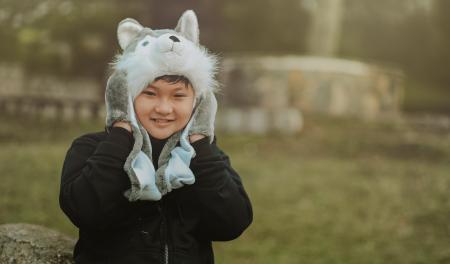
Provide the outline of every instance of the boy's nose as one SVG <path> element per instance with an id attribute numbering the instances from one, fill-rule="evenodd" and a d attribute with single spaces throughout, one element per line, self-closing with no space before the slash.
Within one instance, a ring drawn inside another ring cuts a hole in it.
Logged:
<path id="1" fill-rule="evenodd" d="M 162 101 L 161 100 L 155 108 L 156 112 L 160 113 L 161 114 L 170 114 L 172 111 L 172 107 L 169 102 Z"/>

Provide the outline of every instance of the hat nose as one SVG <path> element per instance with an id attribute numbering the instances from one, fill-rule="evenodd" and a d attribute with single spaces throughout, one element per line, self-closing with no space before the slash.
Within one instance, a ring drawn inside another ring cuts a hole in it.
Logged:
<path id="1" fill-rule="evenodd" d="M 170 36 L 169 38 L 174 42 L 180 42 L 180 40 L 175 36 Z"/>

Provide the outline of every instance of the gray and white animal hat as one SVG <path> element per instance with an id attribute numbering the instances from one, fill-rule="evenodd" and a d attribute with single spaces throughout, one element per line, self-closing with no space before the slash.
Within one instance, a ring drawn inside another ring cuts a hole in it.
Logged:
<path id="1" fill-rule="evenodd" d="M 105 96 L 107 114 L 106 119 L 106 126 L 109 130 L 116 121 L 129 121 L 132 127 L 132 132 L 135 140 L 133 148 L 125 163 L 124 168 L 131 181 L 131 188 L 123 194 L 131 201 L 142 200 L 158 200 L 172 190 L 195 182 L 195 177 L 189 168 L 190 160 L 195 156 L 195 152 L 189 141 L 189 134 L 202 134 L 209 137 L 211 143 L 214 136 L 214 125 L 217 103 L 214 94 L 218 86 L 215 76 L 217 69 L 217 58 L 199 44 L 199 30 L 196 14 L 190 9 L 181 16 L 175 29 L 162 29 L 156 30 L 144 27 L 135 20 L 128 18 L 119 23 L 117 32 L 119 44 L 123 51 L 113 64 L 113 73 L 108 79 Z M 156 172 L 151 159 L 152 150 L 149 135 L 136 118 L 133 103 L 138 94 L 158 77 L 165 75 L 182 75 L 189 79 L 194 89 L 195 95 L 194 111 L 186 127 L 181 131 L 177 132 L 168 139 L 160 155 Z"/>

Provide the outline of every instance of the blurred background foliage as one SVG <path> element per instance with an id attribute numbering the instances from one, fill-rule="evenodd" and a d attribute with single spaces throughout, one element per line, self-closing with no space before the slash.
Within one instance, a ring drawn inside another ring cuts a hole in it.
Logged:
<path id="1" fill-rule="evenodd" d="M 448 72 L 450 65 L 449 49 L 450 39 L 450 16 L 450 2 L 445 0 L 425 1 L 401 1 L 387 0 L 373 1 L 347 0 L 344 19 L 343 34 L 341 48 L 341 55 L 360 59 L 378 61 L 397 65 L 406 71 L 409 77 L 423 81 L 448 86 L 450 79 Z"/>
<path id="2" fill-rule="evenodd" d="M 47 73 L 62 76 L 85 76 L 94 78 L 104 83 L 106 67 L 119 50 L 115 34 L 117 23 L 125 17 L 133 17 L 145 25 L 150 25 L 155 28 L 173 28 L 180 14 L 186 9 L 191 8 L 197 12 L 201 27 L 201 42 L 213 51 L 222 55 L 230 53 L 283 54 L 307 54 L 307 41 L 311 20 L 308 8 L 315 3 L 310 0 L 264 0 L 230 1 L 192 0 L 182 1 L 168 0 L 163 3 L 153 0 L 135 0 L 126 2 L 117 0 L 77 1 L 65 0 L 24 1 L 0 0 L 0 55 L 1 61 L 19 63 L 31 74 Z M 408 79 L 407 98 L 413 101 L 410 106 L 407 101 L 406 110 L 417 110 L 414 104 L 417 98 L 427 99 L 426 93 L 436 94 L 437 98 L 450 95 L 450 75 L 448 71 L 450 67 L 450 2 L 445 0 L 345 0 L 343 4 L 342 30 L 338 50 L 335 56 L 395 66 L 405 70 Z M 449 113 L 450 107 L 436 99 L 436 105 L 431 105 L 429 110 Z"/>

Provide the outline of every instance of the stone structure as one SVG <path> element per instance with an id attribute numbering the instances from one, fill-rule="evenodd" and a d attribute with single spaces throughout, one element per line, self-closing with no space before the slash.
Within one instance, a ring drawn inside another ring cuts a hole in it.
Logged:
<path id="1" fill-rule="evenodd" d="M 40 264 L 44 263 L 49 264 L 68 264 L 73 263 L 72 256 L 75 240 L 67 237 L 53 230 L 40 226 L 28 224 L 5 224 L 0 226 L 0 263 L 29 264 Z"/>
<path id="2" fill-rule="evenodd" d="M 355 61 L 317 57 L 286 56 L 280 57 L 256 57 L 237 56 L 226 58 L 223 62 L 223 71 L 221 77 L 224 86 L 223 105 L 225 109 L 235 108 L 240 110 L 241 119 L 250 114 L 249 109 L 256 109 L 260 112 L 268 111 L 284 117 L 284 120 L 274 118 L 272 122 L 278 121 L 284 127 L 295 126 L 297 130 L 301 122 L 297 111 L 316 112 L 339 116 L 357 116 L 365 119 L 394 118 L 399 115 L 403 94 L 403 76 L 400 71 L 384 68 Z M 238 116 L 235 109 L 233 115 Z M 233 126 L 228 123 L 225 127 Z"/>
<path id="3" fill-rule="evenodd" d="M 264 71 L 259 62 L 256 58 L 242 57 L 230 57 L 223 60 L 221 67 L 220 81 L 224 87 L 221 92 L 217 124 L 218 129 L 231 132 L 247 132 L 259 134 L 263 134 L 273 131 L 290 134 L 296 133 L 301 130 L 303 122 L 300 109 L 291 104 L 290 91 L 284 71 Z"/>
<path id="4" fill-rule="evenodd" d="M 99 94 L 100 89 L 99 84 L 95 80 L 78 78 L 68 79 L 63 79 L 52 76 L 26 76 L 22 69 L 15 65 L 0 65 L 0 77 L 2 81 L 0 88 L 0 112 L 5 113 L 16 114 L 30 116 L 40 116 L 48 118 L 74 119 L 75 118 L 96 117 L 100 115 L 103 108 L 103 97 Z"/>

